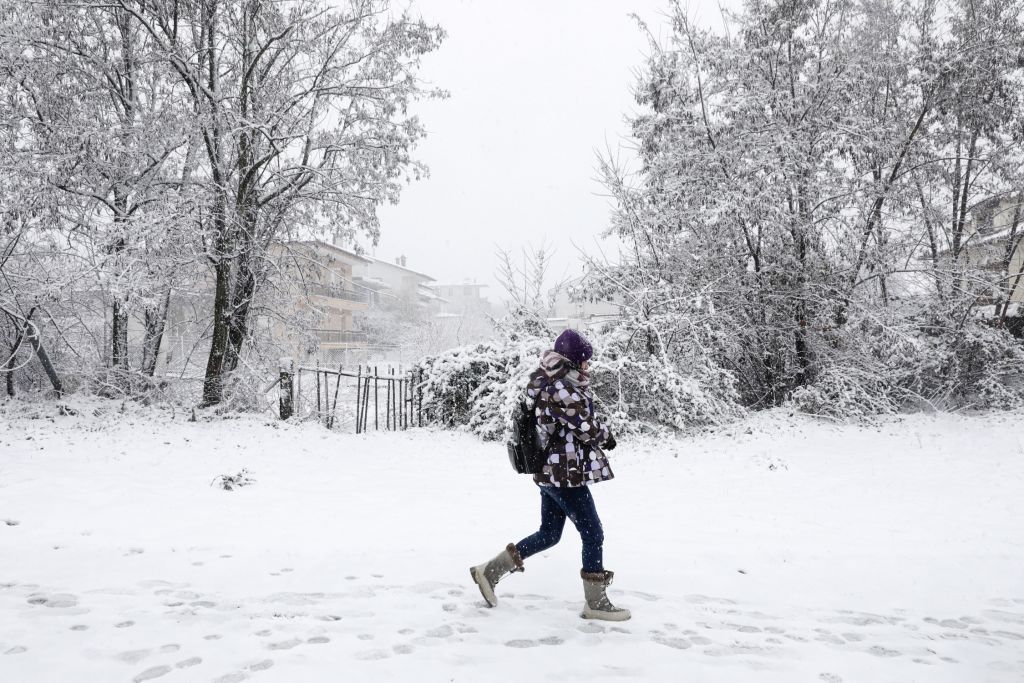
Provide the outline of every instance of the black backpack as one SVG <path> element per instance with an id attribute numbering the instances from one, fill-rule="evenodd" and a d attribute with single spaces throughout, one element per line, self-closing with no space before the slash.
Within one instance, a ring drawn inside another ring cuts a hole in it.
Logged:
<path id="1" fill-rule="evenodd" d="M 522 474 L 537 474 L 541 472 L 546 460 L 546 448 L 538 431 L 533 409 L 526 400 L 520 400 L 513 412 L 511 438 L 507 445 L 509 460 L 516 472 Z"/>

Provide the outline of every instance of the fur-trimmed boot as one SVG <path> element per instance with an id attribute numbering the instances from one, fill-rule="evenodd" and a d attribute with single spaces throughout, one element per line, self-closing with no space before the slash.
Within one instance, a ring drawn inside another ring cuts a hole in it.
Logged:
<path id="1" fill-rule="evenodd" d="M 471 576 L 478 586 L 489 607 L 495 607 L 498 601 L 494 589 L 498 582 L 507 574 L 519 571 L 524 571 L 524 565 L 515 544 L 509 543 L 503 551 L 487 562 L 470 568 Z"/>
<path id="2" fill-rule="evenodd" d="M 613 571 L 587 572 L 581 569 L 581 578 L 583 579 L 586 604 L 581 616 L 587 619 L 595 619 L 611 621 L 624 621 L 631 618 L 631 612 L 627 609 L 615 607 L 606 596 L 606 589 L 612 582 L 614 575 Z"/>

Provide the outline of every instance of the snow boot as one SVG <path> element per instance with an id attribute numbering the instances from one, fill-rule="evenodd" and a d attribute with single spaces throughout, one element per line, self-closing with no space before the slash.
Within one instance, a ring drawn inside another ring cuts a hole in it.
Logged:
<path id="1" fill-rule="evenodd" d="M 498 601 L 494 589 L 498 582 L 507 574 L 524 570 L 523 562 L 514 544 L 510 543 L 505 549 L 492 559 L 480 565 L 469 568 L 471 575 L 478 586 L 482 595 L 490 608 L 496 606 Z"/>
<path id="2" fill-rule="evenodd" d="M 606 596 L 606 588 L 611 584 L 614 575 L 613 571 L 588 572 L 581 570 L 581 578 L 583 579 L 586 604 L 580 617 L 587 619 L 595 619 L 611 621 L 624 621 L 631 618 L 631 612 L 627 609 L 615 607 Z"/>

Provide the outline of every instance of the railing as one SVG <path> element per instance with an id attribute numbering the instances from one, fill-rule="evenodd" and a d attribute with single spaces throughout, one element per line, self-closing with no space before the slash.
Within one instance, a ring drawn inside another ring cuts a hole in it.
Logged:
<path id="1" fill-rule="evenodd" d="M 366 303 L 368 300 L 367 292 L 348 288 L 344 286 L 340 285 L 317 283 L 313 283 L 308 286 L 308 290 L 311 295 L 315 295 L 346 300 L 354 302 Z"/>
<path id="2" fill-rule="evenodd" d="M 365 343 L 369 340 L 366 333 L 361 331 L 343 330 L 328 330 L 318 329 L 313 331 L 320 343 L 325 344 L 346 344 Z"/>

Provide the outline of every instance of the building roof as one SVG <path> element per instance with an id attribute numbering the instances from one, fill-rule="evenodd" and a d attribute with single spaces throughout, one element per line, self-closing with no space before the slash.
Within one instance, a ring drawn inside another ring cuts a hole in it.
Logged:
<path id="1" fill-rule="evenodd" d="M 382 259 L 373 258 L 368 261 L 373 265 L 381 265 L 390 267 L 398 270 L 403 271 L 424 279 L 430 282 L 435 282 L 434 278 L 421 272 L 415 271 L 407 267 Z"/>
<path id="2" fill-rule="evenodd" d="M 435 282 L 430 285 L 432 288 L 453 287 L 462 287 L 469 286 L 473 287 L 482 288 L 488 287 L 487 284 L 471 282 L 453 283 L 439 283 Z"/>
<path id="3" fill-rule="evenodd" d="M 435 301 L 448 302 L 448 300 L 442 297 L 435 292 L 432 287 L 424 284 L 420 284 L 417 289 L 417 292 L 419 296 L 427 300 Z"/>
<path id="4" fill-rule="evenodd" d="M 300 240 L 279 242 L 278 244 L 286 247 L 291 246 L 308 246 L 317 249 L 323 249 L 338 254 L 346 256 L 352 259 L 366 263 L 371 263 L 373 259 L 360 255 L 355 252 L 318 239 L 311 240 Z"/>

